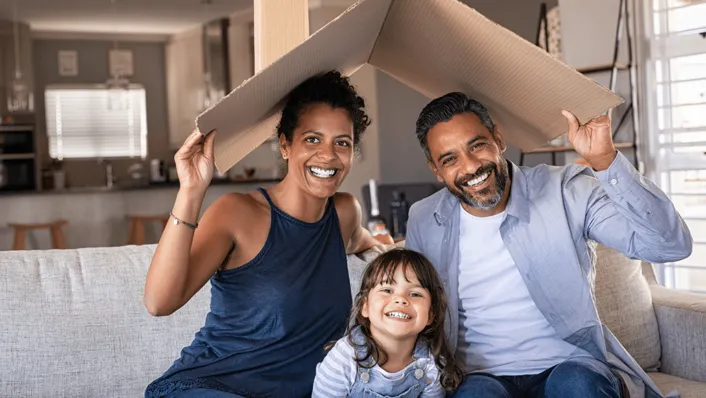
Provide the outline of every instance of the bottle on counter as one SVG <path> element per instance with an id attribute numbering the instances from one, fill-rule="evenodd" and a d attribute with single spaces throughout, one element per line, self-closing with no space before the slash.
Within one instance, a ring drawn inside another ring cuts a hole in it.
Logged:
<path id="1" fill-rule="evenodd" d="M 373 236 L 378 235 L 385 234 L 389 234 L 384 218 L 380 215 L 376 181 L 374 179 L 370 179 L 369 182 L 370 198 L 371 208 L 370 213 L 368 219 L 367 228 Z"/>
<path id="2" fill-rule="evenodd" d="M 404 238 L 406 235 L 406 230 L 408 215 L 408 204 L 404 192 L 400 192 L 396 190 L 392 192 L 392 200 L 390 204 L 391 234 L 393 238 Z"/>

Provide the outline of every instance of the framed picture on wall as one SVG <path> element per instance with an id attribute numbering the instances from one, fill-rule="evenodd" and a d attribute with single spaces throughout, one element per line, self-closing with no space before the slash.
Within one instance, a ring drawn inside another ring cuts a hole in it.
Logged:
<path id="1" fill-rule="evenodd" d="M 78 58 L 77 51 L 73 50 L 62 50 L 58 52 L 58 67 L 60 76 L 78 76 Z"/>

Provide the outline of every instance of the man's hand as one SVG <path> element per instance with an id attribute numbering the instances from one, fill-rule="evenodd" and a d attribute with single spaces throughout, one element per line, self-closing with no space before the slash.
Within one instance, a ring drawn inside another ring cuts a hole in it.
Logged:
<path id="1" fill-rule="evenodd" d="M 617 154 L 612 138 L 611 125 L 609 117 L 604 115 L 594 118 L 584 125 L 581 125 L 575 115 L 567 111 L 561 111 L 568 123 L 568 139 L 578 154 L 584 158 L 590 165 L 594 169 L 598 171 L 606 170 L 613 162 Z"/>

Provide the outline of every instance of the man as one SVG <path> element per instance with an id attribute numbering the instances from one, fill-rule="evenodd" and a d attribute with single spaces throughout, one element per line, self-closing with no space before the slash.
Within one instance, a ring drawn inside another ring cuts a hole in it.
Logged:
<path id="1" fill-rule="evenodd" d="M 627 397 L 624 387 L 636 397 L 658 397 L 662 394 L 599 319 L 591 293 L 592 241 L 617 249 L 628 256 L 654 262 L 676 261 L 691 255 L 692 237 L 670 200 L 654 184 L 642 177 L 613 145 L 609 118 L 602 115 L 581 126 L 575 116 L 567 112 L 569 142 L 591 167 L 577 165 L 518 167 L 504 158 L 505 141 L 483 105 L 459 93 L 450 93 L 427 104 L 417 120 L 417 135 L 432 171 L 447 188 L 411 206 L 406 246 L 424 253 L 436 265 L 448 293 L 450 313 L 447 331 L 451 344 L 468 374 L 455 397 Z"/>

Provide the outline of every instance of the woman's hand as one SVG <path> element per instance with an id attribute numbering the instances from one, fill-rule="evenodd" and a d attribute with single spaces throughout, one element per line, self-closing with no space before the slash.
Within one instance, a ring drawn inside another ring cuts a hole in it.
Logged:
<path id="1" fill-rule="evenodd" d="M 204 137 L 197 128 L 185 141 L 181 148 L 178 150 L 174 158 L 181 189 L 190 191 L 205 192 L 212 179 L 214 171 L 214 143 L 216 131 L 210 133 Z"/>
<path id="2" fill-rule="evenodd" d="M 373 235 L 373 238 L 380 243 L 384 244 L 385 245 L 394 245 L 395 243 L 394 239 L 392 237 L 389 233 L 384 233 L 386 234 L 381 234 Z"/>

